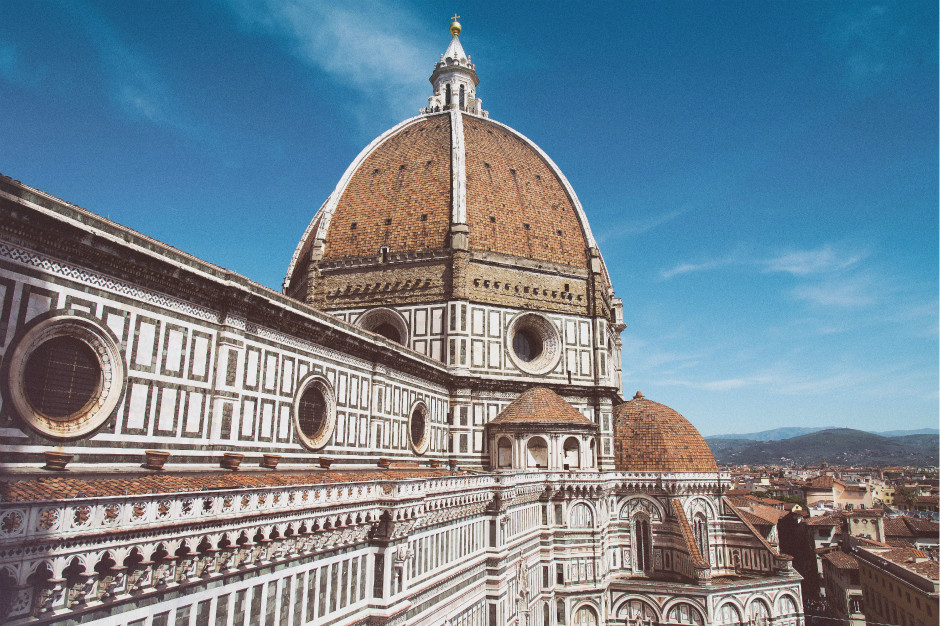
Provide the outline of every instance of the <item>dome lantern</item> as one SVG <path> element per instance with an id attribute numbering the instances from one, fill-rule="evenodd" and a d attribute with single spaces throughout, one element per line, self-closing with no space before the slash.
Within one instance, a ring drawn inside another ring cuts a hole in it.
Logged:
<path id="1" fill-rule="evenodd" d="M 460 16 L 455 14 L 450 25 L 451 42 L 435 67 L 429 80 L 433 86 L 433 94 L 428 100 L 428 106 L 419 111 L 425 114 L 453 110 L 458 110 L 485 117 L 489 114 L 482 109 L 482 101 L 476 97 L 475 91 L 479 81 L 473 64 L 461 45 L 459 37 L 463 27 L 457 20 Z"/>

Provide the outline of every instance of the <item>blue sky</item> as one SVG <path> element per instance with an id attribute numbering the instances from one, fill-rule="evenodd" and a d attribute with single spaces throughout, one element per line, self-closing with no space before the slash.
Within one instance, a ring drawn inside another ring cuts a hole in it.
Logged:
<path id="1" fill-rule="evenodd" d="M 938 19 L 936 2 L 776 2 L 454 3 L 417 2 L 312 3 L 288 0 L 223 0 L 112 2 L 11 0 L 0 23 L 0 172 L 277 289 L 303 228 L 364 144 L 426 103 L 432 66 L 449 42 L 448 18 L 456 10 L 465 29 L 461 39 L 482 77 L 478 92 L 491 116 L 531 137 L 561 166 L 583 203 L 625 308 L 624 375 L 627 396 L 638 390 L 686 415 L 703 433 L 746 432 L 782 426 L 835 425 L 877 430 L 938 426 Z"/>

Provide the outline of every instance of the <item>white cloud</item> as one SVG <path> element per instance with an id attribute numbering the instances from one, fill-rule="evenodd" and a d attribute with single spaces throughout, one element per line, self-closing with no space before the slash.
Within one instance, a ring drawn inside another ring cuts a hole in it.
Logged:
<path id="1" fill-rule="evenodd" d="M 737 260 L 733 257 L 727 257 L 722 259 L 717 259 L 700 263 L 681 263 L 670 269 L 661 271 L 661 277 L 666 280 L 679 275 L 716 269 L 734 264 Z"/>
<path id="2" fill-rule="evenodd" d="M 73 23 L 84 32 L 95 48 L 106 79 L 112 89 L 111 98 L 130 115 L 144 119 L 149 122 L 188 134 L 193 134 L 198 130 L 196 125 L 186 119 L 174 94 L 143 53 L 133 49 L 124 36 L 115 29 L 105 15 L 93 5 L 83 2 L 72 2 L 64 5 L 73 19 Z"/>
<path id="3" fill-rule="evenodd" d="M 802 250 L 792 251 L 764 261 L 768 272 L 783 272 L 799 276 L 803 276 L 811 274 L 843 270 L 859 262 L 865 256 L 861 254 L 839 254 L 829 245 L 813 250 Z"/>
<path id="4" fill-rule="evenodd" d="M 866 306 L 873 304 L 877 301 L 876 295 L 878 290 L 870 281 L 862 277 L 855 277 L 842 281 L 833 280 L 813 285 L 801 285 L 791 290 L 792 297 L 818 306 L 850 308 Z"/>
<path id="5" fill-rule="evenodd" d="M 606 228 L 597 239 L 602 243 L 623 236 L 630 236 L 642 234 L 650 231 L 677 218 L 686 213 L 689 209 L 680 209 L 673 211 L 638 219 L 633 219 L 628 223 L 621 227 Z"/>
<path id="6" fill-rule="evenodd" d="M 356 90 L 364 101 L 349 103 L 354 106 L 382 104 L 393 120 L 415 115 L 430 94 L 425 82 L 436 60 L 431 44 L 435 40 L 421 31 L 416 19 L 393 4 L 378 0 L 350 7 L 328 2 L 302 2 L 298 0 L 228 0 L 229 5 L 247 28 L 260 31 L 282 42 L 291 53 L 304 63 L 327 73 L 335 80 Z M 439 53 L 446 47 L 446 33 L 442 27 L 443 39 Z"/>

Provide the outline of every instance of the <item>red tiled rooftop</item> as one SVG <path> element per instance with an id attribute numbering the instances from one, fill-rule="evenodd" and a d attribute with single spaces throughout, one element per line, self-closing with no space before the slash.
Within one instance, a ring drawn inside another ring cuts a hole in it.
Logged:
<path id="1" fill-rule="evenodd" d="M 718 469 L 710 449 L 704 439 L 691 423 L 675 410 L 646 398 L 638 391 L 633 399 L 618 405 L 614 408 L 615 466 L 620 471 L 708 472 L 716 472 Z"/>
<path id="2" fill-rule="evenodd" d="M 823 554 L 821 558 L 829 562 L 838 569 L 847 570 L 858 570 L 858 564 L 855 557 L 840 551 L 834 551 Z"/>
<path id="3" fill-rule="evenodd" d="M 58 475 L 0 482 L 0 497 L 4 502 L 51 501 L 66 499 L 131 495 L 157 493 L 169 493 L 248 488 L 265 488 L 381 480 L 402 480 L 412 478 L 429 478 L 464 475 L 464 472 L 441 469 L 391 469 L 347 470 L 306 472 L 227 472 L 214 475 L 193 475 L 166 473 L 156 473 L 131 477 L 94 479 Z"/>
<path id="4" fill-rule="evenodd" d="M 534 387 L 527 390 L 512 402 L 489 423 L 498 425 L 522 423 L 531 424 L 547 424 L 558 425 L 595 426 L 594 422 L 587 418 L 562 398 L 548 388 L 540 387 Z"/>

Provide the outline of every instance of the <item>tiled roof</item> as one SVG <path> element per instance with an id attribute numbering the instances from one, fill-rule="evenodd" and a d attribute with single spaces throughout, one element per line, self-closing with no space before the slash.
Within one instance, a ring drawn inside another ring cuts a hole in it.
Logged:
<path id="1" fill-rule="evenodd" d="M 746 509 L 739 508 L 740 515 L 755 527 L 760 527 L 773 526 L 775 522 L 771 522 L 757 515 Z"/>
<path id="2" fill-rule="evenodd" d="M 615 466 L 618 471 L 712 472 L 717 471 L 717 466 L 708 445 L 698 431 L 680 414 L 667 406 L 648 400 L 638 392 L 632 400 L 622 403 L 614 408 Z"/>
<path id="3" fill-rule="evenodd" d="M 914 537 L 937 537 L 940 533 L 940 523 L 913 517 L 902 516 L 894 519 L 885 519 L 884 524 L 886 536 L 891 537 L 913 538 Z"/>
<path id="4" fill-rule="evenodd" d="M 583 266 L 587 263 L 588 243 L 573 203 L 558 175 L 528 143 L 512 131 L 491 121 L 464 115 L 463 120 L 466 155 L 466 173 L 467 221 L 469 228 L 469 247 L 476 250 L 491 251 L 527 258 Z"/>
<path id="5" fill-rule="evenodd" d="M 829 562 L 838 569 L 847 570 L 858 570 L 858 563 L 855 557 L 840 551 L 834 551 L 823 554 L 821 558 Z"/>
<path id="6" fill-rule="evenodd" d="M 806 524 L 810 526 L 824 526 L 833 527 L 841 525 L 841 517 L 834 515 L 827 515 L 823 516 L 812 517 L 806 520 Z"/>
<path id="7" fill-rule="evenodd" d="M 595 426 L 594 422 L 583 415 L 562 398 L 548 388 L 540 387 L 533 387 L 524 392 L 512 402 L 489 423 L 499 425 L 524 423 L 529 424 L 542 424 L 588 426 Z"/>
<path id="8" fill-rule="evenodd" d="M 751 512 L 756 516 L 764 519 L 767 523 L 776 524 L 781 518 L 786 516 L 787 512 L 773 507 L 759 504 L 751 504 L 749 507 Z"/>
<path id="9" fill-rule="evenodd" d="M 887 519 L 884 520 L 884 528 L 886 536 L 891 537 L 914 537 L 914 534 L 905 522 L 905 519 L 903 518 Z"/>
<path id="10" fill-rule="evenodd" d="M 905 566 L 909 569 L 924 577 L 935 581 L 940 580 L 940 564 L 936 561 L 922 561 L 922 562 L 906 564 Z"/>
<path id="11" fill-rule="evenodd" d="M 296 486 L 380 480 L 399 480 L 411 478 L 426 478 L 460 475 L 464 473 L 441 469 L 413 469 L 315 471 L 311 472 L 222 472 L 210 475 L 175 474 L 170 472 L 152 473 L 129 477 L 96 479 L 74 478 L 62 474 L 28 479 L 0 481 L 0 497 L 4 502 L 15 501 L 49 501 L 74 498 L 118 496 L 157 493 L 170 493 L 243 488 Z"/>
<path id="12" fill-rule="evenodd" d="M 388 246 L 391 253 L 445 248 L 451 220 L 451 139 L 450 116 L 429 116 L 407 126 L 388 138 L 361 163 L 351 178 L 336 206 L 328 229 L 324 258 L 329 259 L 379 254 L 381 246 Z"/>
<path id="13" fill-rule="evenodd" d="M 682 505 L 681 501 L 677 498 L 670 498 L 673 512 L 677 520 L 685 546 L 687 552 L 694 567 L 708 567 L 708 562 L 703 556 L 695 539 L 689 522 Z"/>

